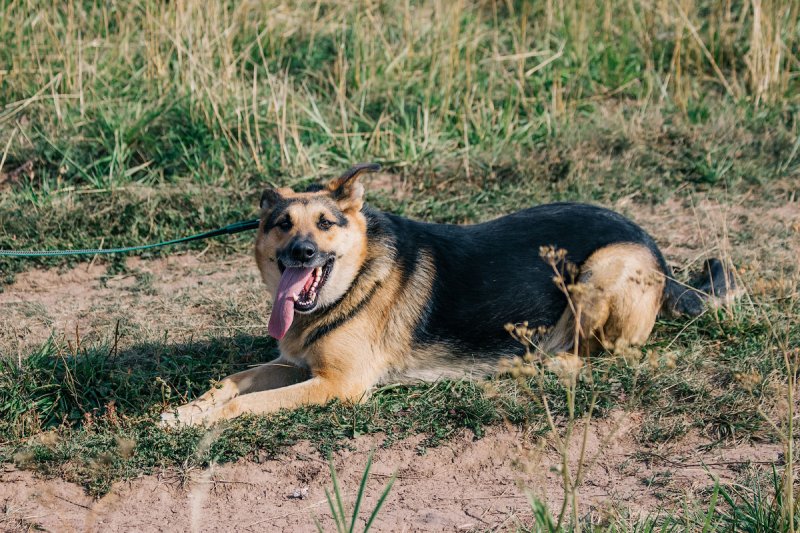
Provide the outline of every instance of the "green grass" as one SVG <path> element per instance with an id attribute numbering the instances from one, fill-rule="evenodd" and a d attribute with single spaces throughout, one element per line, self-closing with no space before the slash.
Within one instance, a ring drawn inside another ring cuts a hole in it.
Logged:
<path id="1" fill-rule="evenodd" d="M 635 17 L 622 6 L 567 5 L 553 16 L 528 4 L 446 6 L 386 4 L 375 10 L 301 2 L 282 17 L 278 6 L 245 7 L 230 1 L 180 12 L 174 7 L 143 0 L 108 7 L 88 1 L 59 6 L 43 4 L 34 18 L 23 4 L 11 2 L 1 7 L 0 134 L 6 177 L 0 202 L 0 247 L 97 247 L 159 240 L 222 225 L 252 215 L 263 184 L 292 184 L 336 173 L 355 160 L 378 160 L 425 191 L 425 198 L 389 207 L 436 220 L 473 220 L 526 203 L 562 198 L 608 200 L 635 192 L 654 199 L 676 189 L 749 190 L 797 167 L 794 115 L 800 102 L 789 49 L 765 103 L 737 73 L 748 70 L 741 55 L 755 44 L 748 41 L 749 13 L 727 12 L 723 3 L 705 2 L 689 14 L 734 92 L 729 95 L 687 30 L 676 33 L 674 10 L 635 3 Z M 786 45 L 796 47 L 797 12 L 775 10 Z M 57 260 L 0 261 L 5 283 L 27 265 L 58 265 Z M 601 174 L 584 172 L 584 156 L 616 155 Z M 653 119 L 644 131 L 625 131 L 643 116 Z M 719 33 L 720 25 L 744 21 L 734 33 Z M 681 60 L 681 82 L 664 82 L 677 75 L 675 61 Z M 548 58 L 554 59 L 530 76 L 524 74 Z M 621 110 L 610 122 L 603 108 Z M 314 24 L 306 24 L 308 13 L 316 13 Z"/>
<path id="2" fill-rule="evenodd" d="M 697 505 L 697 501 L 686 504 L 680 511 L 642 516 L 617 516 L 600 525 L 587 521 L 581 530 L 593 532 L 620 533 L 674 533 L 687 531 L 710 532 L 736 532 L 759 533 L 776 532 L 787 533 L 791 532 L 781 515 L 781 510 L 785 508 L 781 500 L 780 475 L 773 469 L 769 475 L 769 490 L 765 490 L 763 485 L 756 483 L 749 485 L 721 485 L 718 480 L 711 480 L 709 500 L 706 505 Z M 519 528 L 524 533 L 563 533 L 577 531 L 575 527 L 558 528 L 552 519 L 552 511 L 540 500 L 529 495 L 533 519 L 532 525 Z M 795 512 L 795 521 L 800 517 L 800 513 Z"/>
<path id="3" fill-rule="evenodd" d="M 310 436 L 320 452 L 326 453 L 343 446 L 359 435 L 384 433 L 384 446 L 415 433 L 427 436 L 417 447 L 420 454 L 466 427 L 479 438 L 487 426 L 503 420 L 543 433 L 547 427 L 539 403 L 526 396 L 512 379 L 493 380 L 492 393 L 487 395 L 481 382 L 442 382 L 431 385 L 391 386 L 380 389 L 364 404 L 306 408 L 266 417 L 245 417 L 226 425 L 209 446 L 205 430 L 194 428 L 168 432 L 156 426 L 159 412 L 201 394 L 213 381 L 265 359 L 275 352 L 274 341 L 242 334 L 189 342 L 149 342 L 118 350 L 113 342 L 91 344 L 76 350 L 72 345 L 51 341 L 18 364 L 0 359 L 0 436 L 0 459 L 79 482 L 95 493 L 105 492 L 115 480 L 166 467 L 182 469 L 245 457 L 273 457 L 286 447 Z M 597 358 L 594 367 L 595 388 L 585 383 L 577 390 L 578 414 L 587 410 L 592 390 L 599 392 L 595 414 L 601 417 L 614 408 L 630 408 L 648 413 L 640 438 L 651 443 L 672 440 L 694 427 L 720 440 L 773 439 L 755 405 L 775 397 L 774 391 L 757 389 L 751 394 L 742 391 L 732 376 L 737 372 L 757 369 L 763 377 L 783 372 L 780 359 L 760 356 L 772 345 L 768 330 L 743 311 L 740 320 L 721 319 L 710 314 L 685 329 L 671 349 L 678 354 L 676 371 L 661 365 L 627 364 L 622 359 Z M 556 416 L 566 415 L 567 407 L 558 382 L 552 377 L 547 383 L 548 400 Z M 681 324 L 662 321 L 650 349 L 655 351 L 671 341 Z M 135 450 L 127 457 L 119 456 L 120 440 L 135 443 Z M 790 335 L 800 341 L 800 329 L 795 326 Z"/>
<path id="4" fill-rule="evenodd" d="M 266 184 L 294 186 L 333 176 L 355 161 L 379 161 L 407 195 L 368 190 L 370 204 L 405 215 L 441 222 L 475 222 L 533 204 L 563 199 L 625 204 L 630 211 L 672 200 L 693 204 L 698 196 L 711 196 L 752 215 L 797 199 L 799 189 L 800 20 L 798 3 L 765 2 L 757 20 L 749 2 L 449 2 L 320 3 L 309 0 L 292 4 L 224 2 L 186 5 L 145 0 L 102 2 L 84 1 L 0 4 L 0 249 L 110 247 L 166 240 L 254 217 L 260 191 Z M 415 433 L 426 434 L 420 453 L 466 427 L 476 433 L 504 419 L 544 432 L 541 409 L 508 380 L 496 382 L 497 394 L 485 395 L 481 383 L 455 382 L 381 389 L 367 403 L 352 407 L 336 404 L 232 422 L 209 446 L 198 429 L 164 432 L 153 424 L 159 411 L 197 396 L 212 381 L 276 355 L 273 341 L 239 334 L 187 339 L 167 337 L 117 343 L 111 329 L 106 340 L 76 346 L 59 337 L 23 353 L 0 353 L 0 459 L 79 482 L 99 495 L 115 480 L 169 467 L 181 470 L 240 457 L 271 457 L 302 436 L 327 453 L 361 434 L 386 433 L 388 442 Z M 728 315 L 709 313 L 696 322 L 661 320 L 649 348 L 660 362 L 654 367 L 600 360 L 595 366 L 600 392 L 597 416 L 619 407 L 643 410 L 642 443 L 665 443 L 695 429 L 719 441 L 775 439 L 756 407 L 774 405 L 787 374 L 776 348 L 776 331 L 800 343 L 796 302 L 769 289 Z M 744 223 L 731 237 L 734 259 L 759 269 L 748 281 L 795 279 L 798 266 L 772 253 L 793 238 L 792 228 L 778 228 L 766 236 Z M 32 267 L 75 267 L 75 258 L 21 260 L 0 258 L 0 290 Z M 249 250 L 249 235 L 186 245 L 219 256 Z M 752 394 L 741 390 L 735 376 L 756 371 L 763 378 Z M 566 408 L 555 381 L 547 389 L 557 414 Z M 128 269 L 121 258 L 97 258 L 118 272 Z M 139 290 L 148 291 L 152 280 L 139 272 Z M 585 408 L 590 391 L 578 390 L 579 408 Z M 144 257 L 164 256 L 173 250 L 158 250 Z"/>
<path id="5" fill-rule="evenodd" d="M 367 403 L 355 405 L 334 404 L 282 412 L 271 417 L 244 417 L 229 424 L 208 444 L 207 429 L 195 428 L 167 431 L 157 427 L 158 414 L 169 405 L 196 395 L 208 387 L 208 378 L 220 378 L 249 362 L 247 356 L 259 341 L 248 338 L 195 344 L 190 346 L 137 347 L 137 350 L 154 349 L 154 357 L 146 359 L 127 353 L 114 354 L 105 347 L 91 347 L 76 356 L 64 355 L 52 344 L 27 359 L 21 368 L 1 368 L 0 403 L 3 407 L 1 433 L 12 438 L 0 444 L 0 460 L 11 461 L 47 474 L 57 474 L 84 485 L 93 493 L 103 494 L 115 480 L 165 467 L 186 469 L 244 457 L 273 458 L 283 449 L 310 436 L 321 453 L 334 451 L 359 435 L 385 433 L 384 445 L 413 434 L 426 434 L 418 449 L 420 453 L 466 427 L 480 437 L 486 425 L 506 420 L 516 423 L 536 423 L 539 410 L 529 401 L 518 401 L 511 382 L 509 392 L 493 401 L 485 397 L 480 384 L 472 382 L 443 382 L 433 385 L 387 387 L 376 392 Z M 120 455 L 120 440 L 136 444 L 128 456 Z M 195 357 L 198 353 L 213 354 L 204 358 Z"/>
<path id="6" fill-rule="evenodd" d="M 325 488 L 326 499 L 338 533 L 354 533 L 359 516 L 359 512 L 365 492 L 372 462 L 372 452 L 367 460 L 357 494 L 351 511 L 347 510 L 343 503 L 343 499 L 336 472 L 332 462 L 329 463 L 333 487 L 332 492 Z M 367 533 L 378 514 L 396 479 L 396 472 L 387 483 L 374 507 L 366 521 L 363 531 Z M 325 532 L 319 521 L 315 519 L 315 523 L 319 532 Z"/>

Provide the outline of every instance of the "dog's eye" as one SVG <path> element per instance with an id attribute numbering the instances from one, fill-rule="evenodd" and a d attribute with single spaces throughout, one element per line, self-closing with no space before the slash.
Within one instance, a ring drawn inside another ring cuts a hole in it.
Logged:
<path id="1" fill-rule="evenodd" d="M 290 230 L 292 228 L 292 224 L 290 218 L 286 218 L 277 224 L 277 225 L 281 230 L 285 232 Z"/>
<path id="2" fill-rule="evenodd" d="M 330 229 L 334 224 L 334 223 L 321 216 L 318 223 L 318 226 L 321 230 L 326 231 Z"/>

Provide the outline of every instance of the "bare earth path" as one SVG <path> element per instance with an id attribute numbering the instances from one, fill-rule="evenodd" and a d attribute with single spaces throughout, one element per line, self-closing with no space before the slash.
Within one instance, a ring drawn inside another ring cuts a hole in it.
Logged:
<path id="1" fill-rule="evenodd" d="M 249 255 L 220 259 L 185 253 L 154 261 L 128 260 L 133 274 L 108 275 L 106 267 L 86 264 L 67 271 L 32 271 L 19 275 L 16 282 L 0 294 L 0 352 L 21 357 L 53 334 L 82 342 L 110 337 L 119 322 L 123 344 L 147 339 L 175 339 L 245 330 L 254 335 L 266 335 L 269 305 Z M 58 480 L 47 480 L 5 464 L 0 466 L 0 530 L 25 530 L 34 525 L 49 531 L 313 531 L 315 516 L 331 527 L 323 490 L 331 484 L 326 462 L 308 445 L 300 444 L 275 461 L 241 461 L 183 475 L 171 470 L 117 484 L 107 496 L 94 502 L 80 487 Z M 493 427 L 478 441 L 469 432 L 420 456 L 416 448 L 421 436 L 377 450 L 365 508 L 370 511 L 382 487 L 396 469 L 399 477 L 377 524 L 380 531 L 442 531 L 511 529 L 532 515 L 522 487 L 527 487 L 557 509 L 561 495 L 552 443 L 534 440 L 518 428 Z M 674 506 L 712 484 L 711 475 L 730 481 L 762 463 L 778 461 L 780 446 L 769 444 L 745 444 L 708 450 L 706 438 L 693 434 L 653 449 L 638 442 L 641 414 L 619 412 L 593 425 L 589 452 L 602 458 L 592 465 L 581 493 L 583 510 L 598 518 L 630 509 L 634 513 L 653 513 L 663 506 Z M 776 264 L 794 268 L 799 254 L 800 214 L 795 203 L 758 213 L 707 201 L 695 206 L 675 203 L 631 212 L 625 201 L 616 206 L 656 235 L 670 261 L 696 267 L 705 249 L 723 253 L 732 249 L 724 235 L 746 229 L 762 237 L 745 247 L 734 247 L 732 255 L 746 269 L 778 270 Z M 374 435 L 351 441 L 355 451 L 340 451 L 334 459 L 346 495 L 353 497 L 369 451 L 383 441 Z M 771 236 L 782 239 L 783 246 L 776 246 Z M 301 499 L 291 497 L 295 490 L 305 494 Z M 698 230 L 711 224 L 712 231 Z"/>
<path id="2" fill-rule="evenodd" d="M 23 520 L 51 531 L 315 531 L 314 516 L 329 529 L 332 525 L 323 489 L 331 486 L 327 463 L 308 445 L 299 444 L 283 458 L 259 463 L 244 461 L 189 473 L 188 479 L 180 479 L 173 471 L 116 484 L 110 493 L 95 502 L 80 487 L 58 480 L 45 480 L 10 467 L 0 474 L 0 509 L 5 508 L 6 520 Z M 430 531 L 511 530 L 521 521 L 530 523 L 531 514 L 523 486 L 557 509 L 561 492 L 555 468 L 558 460 L 547 442 L 531 443 L 519 429 L 493 428 L 479 441 L 468 433 L 420 457 L 415 448 L 419 438 L 402 441 L 387 449 L 377 449 L 362 518 L 368 516 L 382 488 L 396 469 L 399 477 L 376 524 L 378 531 Z M 616 420 L 603 421 L 590 436 L 590 456 L 602 452 L 602 460 L 593 464 L 582 492 L 583 510 L 599 517 L 628 509 L 634 513 L 655 513 L 662 505 L 675 506 L 712 484 L 711 475 L 729 483 L 754 463 L 778 461 L 780 446 L 749 444 L 700 452 L 703 440 L 693 436 L 659 450 L 640 449 L 634 438 L 638 421 L 636 414 L 617 413 Z M 356 450 L 338 453 L 334 460 L 344 492 L 352 502 L 369 450 L 381 442 L 376 437 L 363 437 L 351 442 Z M 598 444 L 613 430 L 610 446 L 603 453 Z M 292 498 L 295 491 L 306 492 L 303 498 Z"/>

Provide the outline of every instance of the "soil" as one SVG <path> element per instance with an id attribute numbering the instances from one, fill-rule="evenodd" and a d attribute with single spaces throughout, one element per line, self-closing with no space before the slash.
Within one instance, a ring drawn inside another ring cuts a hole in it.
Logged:
<path id="1" fill-rule="evenodd" d="M 116 484 L 110 493 L 95 501 L 78 486 L 56 479 L 42 479 L 11 467 L 0 473 L 0 509 L 5 508 L 9 526 L 14 519 L 55 532 L 86 531 L 316 531 L 314 520 L 319 520 L 325 532 L 334 530 L 324 491 L 332 486 L 328 466 L 308 443 L 301 443 L 283 458 L 260 462 L 240 461 L 182 475 L 169 471 Z M 420 456 L 415 448 L 422 436 L 408 439 L 385 449 L 377 448 L 360 520 L 362 528 L 387 482 L 396 471 L 398 478 L 374 525 L 375 531 L 435 531 L 510 530 L 533 519 L 527 493 L 545 501 L 553 511 L 559 509 L 562 496 L 558 457 L 550 440 L 533 442 L 518 428 L 494 427 L 479 440 L 466 430 L 461 436 Z M 608 419 L 592 423 L 586 453 L 590 461 L 580 493 L 581 511 L 599 522 L 619 513 L 645 515 L 692 500 L 713 483 L 712 476 L 732 483 L 746 468 L 759 468 L 760 463 L 779 462 L 780 445 L 748 444 L 702 451 L 708 443 L 695 434 L 661 449 L 642 449 L 634 438 L 641 418 L 638 414 L 617 412 Z M 352 440 L 353 450 L 334 455 L 335 466 L 348 507 L 354 499 L 368 454 L 383 441 L 379 435 Z M 573 469 L 579 451 L 576 446 L 570 455 Z"/>
<path id="2" fill-rule="evenodd" d="M 0 294 L 0 352 L 19 357 L 54 334 L 78 342 L 112 336 L 118 323 L 122 325 L 122 344 L 154 338 L 223 334 L 237 330 L 266 335 L 269 306 L 251 257 L 243 255 L 222 259 L 191 253 L 179 253 L 166 259 L 145 261 L 134 258 L 128 260 L 129 274 L 109 275 L 106 265 L 86 264 L 70 270 L 34 270 L 22 274 Z M 51 531 L 315 531 L 315 516 L 326 531 L 333 528 L 323 490 L 331 485 L 327 463 L 307 444 L 299 444 L 278 460 L 238 462 L 186 473 L 170 470 L 116 484 L 110 493 L 95 502 L 81 487 L 56 479 L 45 479 L 8 465 L 0 466 L 0 530 L 27 530 L 38 527 Z M 381 436 L 360 437 L 351 442 L 353 449 L 333 456 L 347 502 L 353 500 L 370 449 L 376 448 L 373 471 L 361 517 L 362 525 L 392 474 L 397 471 L 397 481 L 376 523 L 378 531 L 438 531 L 513 530 L 521 521 L 530 523 L 532 513 L 525 489 L 557 511 L 562 498 L 558 459 L 552 440 L 534 440 L 520 428 L 490 427 L 480 440 L 469 432 L 420 456 L 417 447 L 421 436 L 401 441 L 384 450 Z M 664 507 L 676 508 L 713 484 L 712 475 L 729 482 L 779 459 L 780 447 L 772 444 L 743 444 L 716 448 L 697 433 L 655 448 L 637 442 L 642 414 L 617 412 L 590 427 L 587 456 L 592 460 L 581 489 L 581 511 L 598 520 L 621 513 L 654 513 Z M 622 200 L 615 208 L 631 216 L 656 237 L 669 260 L 680 267 L 697 268 L 705 254 L 731 256 L 749 285 L 786 279 L 787 272 L 796 269 L 800 250 L 800 210 L 795 202 L 760 212 L 707 200 L 692 205 L 672 199 L 665 204 L 644 208 Z M 729 235 L 758 234 L 744 246 L 730 242 Z M 570 457 L 574 464 L 579 450 L 573 448 Z"/>

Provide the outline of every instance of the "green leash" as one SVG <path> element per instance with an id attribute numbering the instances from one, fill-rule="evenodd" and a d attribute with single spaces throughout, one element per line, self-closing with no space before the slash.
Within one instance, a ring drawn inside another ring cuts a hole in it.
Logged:
<path id="1" fill-rule="evenodd" d="M 230 235 L 258 228 L 259 219 L 247 221 L 241 221 L 215 230 L 163 242 L 129 247 L 97 249 L 53 250 L 31 250 L 17 251 L 0 249 L 0 257 L 47 257 L 77 255 L 89 255 L 122 253 L 147 250 L 154 248 L 173 245 L 198 240 L 202 240 L 223 235 Z"/>

